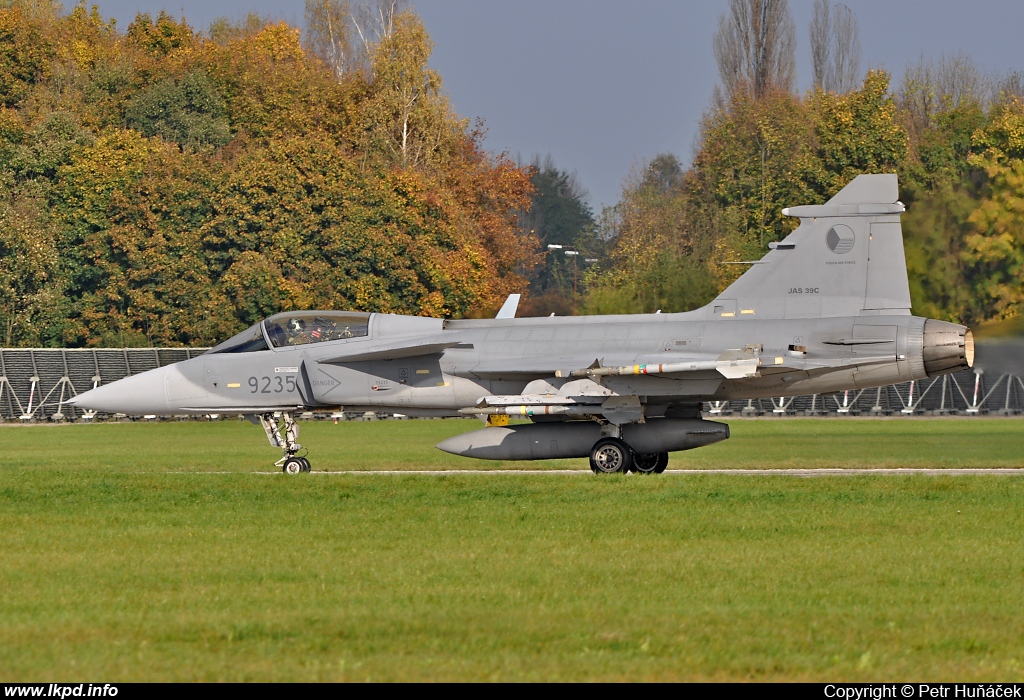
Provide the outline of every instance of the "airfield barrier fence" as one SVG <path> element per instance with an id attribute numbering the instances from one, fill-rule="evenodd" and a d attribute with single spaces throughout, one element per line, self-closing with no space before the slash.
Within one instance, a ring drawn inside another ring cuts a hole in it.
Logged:
<path id="1" fill-rule="evenodd" d="M 197 356 L 205 352 L 206 348 L 43 349 L 0 349 L 0 418 L 9 421 L 71 421 L 93 417 L 90 413 L 61 402 L 100 385 Z"/>
<path id="2" fill-rule="evenodd" d="M 990 369 L 980 368 L 914 382 L 835 394 L 706 403 L 703 410 L 711 416 L 886 415 L 1024 415 L 1024 367 L 1018 371 L 1017 362 L 1024 366 L 1024 353 L 1016 345 L 1008 349 L 1002 346 L 1003 360 L 990 362 Z M 201 355 L 207 348 L 39 349 L 0 349 L 0 420 L 20 422 L 75 421 L 105 418 L 62 403 L 73 396 L 102 384 Z"/>
<path id="3" fill-rule="evenodd" d="M 705 405 L 705 412 L 714 415 L 764 416 L 811 415 L 1020 415 L 1024 414 L 1024 380 L 1019 376 L 1008 374 L 997 375 L 970 370 L 933 378 L 889 386 L 847 391 L 836 394 L 786 397 L 724 402 L 710 402 Z"/>

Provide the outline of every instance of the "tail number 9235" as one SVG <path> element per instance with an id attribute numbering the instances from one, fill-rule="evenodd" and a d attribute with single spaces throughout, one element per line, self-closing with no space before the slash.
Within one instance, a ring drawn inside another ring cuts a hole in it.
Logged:
<path id="1" fill-rule="evenodd" d="M 253 393 L 269 394 L 286 392 L 291 393 L 296 391 L 296 381 L 294 376 L 281 376 L 269 377 L 269 376 L 257 377 L 253 376 L 248 378 L 248 385 Z"/>

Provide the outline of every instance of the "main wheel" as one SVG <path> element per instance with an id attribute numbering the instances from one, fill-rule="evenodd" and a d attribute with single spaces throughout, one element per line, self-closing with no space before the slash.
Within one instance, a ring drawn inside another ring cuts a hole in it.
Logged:
<path id="1" fill-rule="evenodd" d="M 642 474 L 659 474 L 664 472 L 668 463 L 668 452 L 663 453 L 641 454 L 635 454 L 633 462 L 633 471 Z"/>
<path id="2" fill-rule="evenodd" d="M 667 452 L 659 453 L 658 465 L 655 470 L 655 473 L 659 474 L 663 473 L 666 469 L 668 465 L 669 459 L 669 453 Z"/>
<path id="3" fill-rule="evenodd" d="M 285 474 L 298 474 L 305 471 L 302 459 L 297 457 L 292 456 L 285 460 L 282 469 Z"/>
<path id="4" fill-rule="evenodd" d="M 624 473 L 630 470 L 632 466 L 632 452 L 625 443 L 616 438 L 605 438 L 598 441 L 591 450 L 590 461 L 591 469 L 596 473 Z"/>
<path id="5" fill-rule="evenodd" d="M 302 472 L 311 472 L 311 465 L 309 461 L 306 457 L 301 457 L 297 458 L 302 462 Z"/>

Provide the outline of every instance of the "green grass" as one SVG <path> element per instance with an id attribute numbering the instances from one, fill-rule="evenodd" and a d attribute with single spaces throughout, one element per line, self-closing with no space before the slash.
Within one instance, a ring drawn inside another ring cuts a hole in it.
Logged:
<path id="1" fill-rule="evenodd" d="M 832 419 L 730 420 L 732 439 L 711 446 L 672 455 L 670 468 L 698 468 L 1023 467 L 1024 421 L 1017 419 Z M 140 471 L 251 471 L 269 469 L 281 452 L 270 447 L 261 429 L 241 420 L 210 422 L 121 423 L 19 426 L 0 424 L 0 466 L 40 469 L 110 469 Z M 586 459 L 509 462 L 476 460 L 450 455 L 433 447 L 444 438 L 483 427 L 478 419 L 333 423 L 329 421 L 300 423 L 300 441 L 308 447 L 315 470 L 390 469 L 471 469 L 518 468 L 587 469 Z"/>
<path id="2" fill-rule="evenodd" d="M 257 427 L 234 422 L 0 428 L 0 677 L 4 680 L 330 680 L 845 679 L 1024 680 L 1024 479 L 1017 477 L 735 477 L 714 475 L 599 478 L 591 475 L 321 476 L 259 475 L 275 457 Z M 905 466 L 1023 466 L 1024 420 L 735 420 L 731 441 L 672 457 L 674 467 Z M 328 469 L 489 467 L 433 450 L 438 440 L 479 424 L 467 420 L 302 425 L 315 467 Z M 564 460 L 549 466 L 580 468 L 583 460 Z"/>

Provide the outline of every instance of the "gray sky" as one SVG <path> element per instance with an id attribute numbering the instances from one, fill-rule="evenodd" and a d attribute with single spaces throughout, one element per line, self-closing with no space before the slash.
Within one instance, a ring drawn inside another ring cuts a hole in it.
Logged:
<path id="1" fill-rule="evenodd" d="M 483 117 L 488 130 L 486 147 L 526 158 L 550 154 L 559 168 L 576 171 L 595 208 L 617 202 L 623 180 L 633 166 L 662 152 L 672 152 L 689 163 L 701 118 L 718 78 L 712 54 L 712 35 L 727 0 L 413 0 L 436 46 L 431 64 L 440 72 L 456 110 L 465 117 Z M 907 65 L 921 58 L 965 52 L 985 71 L 1024 70 L 1024 46 L 1019 38 L 1024 23 L 1024 4 L 1018 0 L 975 0 L 969 3 L 946 0 L 848 0 L 859 21 L 863 68 L 884 66 L 898 81 Z M 252 11 L 301 25 L 303 4 L 294 0 L 97 0 L 103 15 L 115 17 L 122 31 L 139 11 L 183 13 L 193 27 L 204 29 L 219 15 L 237 19 Z M 808 33 L 813 0 L 790 0 L 797 28 L 798 85 L 805 90 L 811 75 Z"/>

